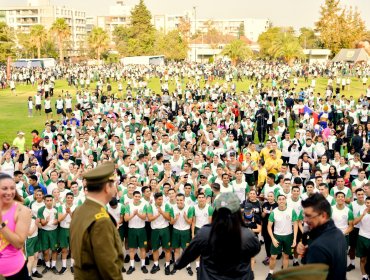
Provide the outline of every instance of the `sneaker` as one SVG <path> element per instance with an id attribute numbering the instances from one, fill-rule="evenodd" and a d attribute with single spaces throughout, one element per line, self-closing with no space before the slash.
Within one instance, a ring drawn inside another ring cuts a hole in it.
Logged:
<path id="1" fill-rule="evenodd" d="M 51 268 L 49 267 L 45 267 L 42 272 L 42 274 L 46 274 L 47 272 L 51 270 Z"/>
<path id="2" fill-rule="evenodd" d="M 37 267 L 39 267 L 43 266 L 43 260 L 42 259 L 38 259 L 37 263 Z"/>
<path id="3" fill-rule="evenodd" d="M 128 275 L 132 274 L 135 270 L 135 268 L 131 266 L 130 266 L 126 273 Z"/>
<path id="4" fill-rule="evenodd" d="M 70 268 L 71 274 L 74 274 L 74 267 L 72 265 Z"/>
<path id="5" fill-rule="evenodd" d="M 261 246 L 262 245 L 265 243 L 264 240 L 261 240 L 259 241 Z"/>
<path id="6" fill-rule="evenodd" d="M 41 278 L 43 277 L 42 274 L 41 274 L 36 270 L 33 274 L 32 272 L 32 277 Z"/>
<path id="7" fill-rule="evenodd" d="M 346 271 L 349 272 L 355 269 L 355 266 L 351 264 L 350 263 L 347 267 Z"/>
<path id="8" fill-rule="evenodd" d="M 269 265 L 270 259 L 271 258 L 267 257 L 261 262 L 266 266 Z"/>
<path id="9" fill-rule="evenodd" d="M 177 271 L 174 267 L 170 274 L 172 275 L 176 274 L 176 270 Z"/>
<path id="10" fill-rule="evenodd" d="M 62 275 L 66 272 L 67 268 L 66 267 L 62 267 L 60 271 L 59 272 L 60 275 Z"/>
<path id="11" fill-rule="evenodd" d="M 126 255 L 124 261 L 124 263 L 129 263 L 130 259 L 130 256 L 128 255 Z"/>
<path id="12" fill-rule="evenodd" d="M 153 265 L 153 266 L 150 271 L 151 274 L 154 274 L 160 270 L 160 269 L 159 265 Z"/>
<path id="13" fill-rule="evenodd" d="M 142 266 L 141 269 L 141 271 L 145 274 L 149 273 L 148 272 L 147 268 L 145 267 L 147 266 Z"/>
<path id="14" fill-rule="evenodd" d="M 126 269 L 123 267 L 122 266 L 121 272 L 124 273 L 126 272 Z"/>
<path id="15" fill-rule="evenodd" d="M 186 269 L 189 275 L 192 276 L 194 274 L 191 268 L 192 267 L 187 267 Z"/>
<path id="16" fill-rule="evenodd" d="M 145 257 L 145 265 L 149 265 L 149 261 L 150 263 L 149 258 L 149 257 Z"/>
<path id="17" fill-rule="evenodd" d="M 293 261 L 293 266 L 299 266 L 299 262 L 297 261 Z"/>
<path id="18" fill-rule="evenodd" d="M 51 271 L 55 274 L 59 274 L 59 273 L 56 267 L 54 265 L 51 269 Z"/>
<path id="19" fill-rule="evenodd" d="M 272 274 L 271 273 L 267 273 L 269 274 L 267 275 L 266 280 L 272 280 L 273 278 L 272 279 Z"/>
<path id="20" fill-rule="evenodd" d="M 165 267 L 164 272 L 165 270 L 165 275 L 170 275 L 171 274 L 170 269 L 170 265 L 166 266 Z"/>
<path id="21" fill-rule="evenodd" d="M 134 257 L 135 262 L 140 262 L 141 261 L 138 255 L 136 253 Z"/>

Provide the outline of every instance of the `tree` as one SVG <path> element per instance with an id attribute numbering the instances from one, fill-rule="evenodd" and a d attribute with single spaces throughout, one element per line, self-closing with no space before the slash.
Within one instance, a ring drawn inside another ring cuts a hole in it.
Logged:
<path id="1" fill-rule="evenodd" d="M 158 32 L 156 43 L 156 48 L 157 52 L 164 55 L 166 59 L 179 61 L 180 60 L 184 60 L 187 56 L 188 48 L 188 44 L 185 38 L 181 35 L 180 30 L 177 29 L 169 32 L 165 35 Z"/>
<path id="2" fill-rule="evenodd" d="M 58 18 L 52 25 L 52 26 L 50 30 L 51 32 L 56 38 L 59 51 L 59 60 L 62 65 L 64 61 L 64 57 L 63 53 L 65 41 L 71 36 L 71 31 L 69 26 L 64 18 Z"/>
<path id="3" fill-rule="evenodd" d="M 324 47 L 330 49 L 334 55 L 336 53 L 342 48 L 353 48 L 357 42 L 364 38 L 366 30 L 364 22 L 361 18 L 357 9 L 353 10 L 351 6 L 349 9 L 341 8 L 339 0 L 325 0 L 325 2 L 321 7 L 319 20 L 316 23 L 316 28 L 319 33 L 320 31 L 320 39 Z"/>
<path id="4" fill-rule="evenodd" d="M 178 31 L 179 31 L 183 39 L 184 38 L 188 43 L 190 38 L 190 33 L 191 27 L 190 20 L 186 18 L 182 17 L 181 17 L 179 21 L 178 27 Z"/>
<path id="5" fill-rule="evenodd" d="M 37 24 L 32 26 L 30 32 L 30 41 L 31 45 L 37 49 L 37 58 L 41 58 L 41 49 L 46 41 L 47 39 L 47 32 L 44 26 L 42 25 Z"/>
<path id="6" fill-rule="evenodd" d="M 129 37 L 130 32 L 130 28 L 125 26 L 119 25 L 121 26 L 116 26 L 113 32 L 113 40 L 115 43 L 116 48 L 118 52 L 122 55 L 127 55 L 127 44 Z"/>
<path id="7" fill-rule="evenodd" d="M 109 45 L 109 37 L 106 31 L 105 31 L 100 27 L 94 27 L 89 35 L 88 40 L 89 45 L 90 47 L 93 51 L 96 56 L 97 60 L 100 60 L 102 52 L 108 49 Z"/>
<path id="8" fill-rule="evenodd" d="M 252 56 L 252 52 L 245 42 L 239 39 L 236 39 L 224 47 L 223 52 L 222 50 L 222 55 L 228 56 L 231 60 L 233 65 L 235 65 L 239 62 L 243 61 Z"/>
<path id="9" fill-rule="evenodd" d="M 128 34 L 127 47 L 127 53 L 130 55 L 150 55 L 154 54 L 155 29 L 151 23 L 151 14 L 142 0 L 138 4 L 134 7 L 131 12 L 131 21 Z"/>
<path id="10" fill-rule="evenodd" d="M 239 39 L 244 36 L 245 36 L 245 26 L 243 21 L 239 26 L 238 33 L 238 37 Z"/>
<path id="11" fill-rule="evenodd" d="M 0 62 L 6 62 L 8 57 L 14 57 L 15 55 L 14 42 L 14 35 L 11 29 L 4 22 L 0 22 Z"/>
<path id="12" fill-rule="evenodd" d="M 260 35 L 258 39 L 258 42 L 260 46 L 260 55 L 265 58 L 274 59 L 282 59 L 290 64 L 295 58 L 302 58 L 304 57 L 302 48 L 297 37 L 294 36 L 294 31 L 292 27 L 285 28 L 279 27 L 274 27 L 269 29 L 265 32 Z"/>
<path id="13" fill-rule="evenodd" d="M 307 49 L 312 49 L 321 47 L 321 43 L 319 39 L 315 34 L 314 30 L 310 28 L 304 27 L 303 26 L 300 30 L 300 34 L 298 38 L 300 44 L 302 48 Z"/>

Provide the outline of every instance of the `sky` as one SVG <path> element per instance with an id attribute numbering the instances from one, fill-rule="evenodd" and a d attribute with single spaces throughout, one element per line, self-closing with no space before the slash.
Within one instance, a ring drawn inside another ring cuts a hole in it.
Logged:
<path id="1" fill-rule="evenodd" d="M 324 0 L 231 0 L 224 1 L 220 0 L 144 0 L 152 14 L 182 14 L 186 11 L 192 11 L 193 7 L 196 6 L 197 14 L 197 18 L 215 19 L 218 18 L 266 18 L 270 19 L 275 26 L 292 26 L 296 29 L 303 27 L 313 27 L 315 22 L 319 17 L 320 5 L 324 3 Z M 115 4 L 116 0 L 51 0 L 51 4 L 66 5 L 70 7 L 87 11 L 89 15 L 97 16 L 98 15 L 108 15 L 109 6 Z M 357 7 L 366 23 L 367 28 L 370 29 L 370 0 L 341 0 L 341 5 Z M 0 0 L 1 6 L 14 5 L 21 5 L 26 3 L 26 0 Z M 139 2 L 139 0 L 124 0 L 128 5 L 133 5 Z"/>

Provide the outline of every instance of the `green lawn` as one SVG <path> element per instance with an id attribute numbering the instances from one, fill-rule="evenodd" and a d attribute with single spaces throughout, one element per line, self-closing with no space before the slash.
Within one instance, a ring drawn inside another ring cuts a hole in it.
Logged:
<path id="1" fill-rule="evenodd" d="M 30 148 L 31 140 L 30 132 L 34 129 L 41 131 L 46 120 L 43 110 L 41 116 L 28 117 L 27 100 L 29 96 L 34 96 L 37 90 L 37 86 L 17 85 L 16 91 L 17 96 L 11 95 L 10 89 L 0 90 L 0 141 L 1 143 L 5 141 L 11 143 L 16 136 L 16 131 L 21 130 L 26 133 L 27 147 Z M 359 79 L 353 77 L 351 85 L 351 90 L 345 92 L 346 97 L 351 95 L 357 98 L 366 92 Z M 69 87 L 65 80 L 58 80 L 56 83 L 54 92 L 53 105 L 56 97 L 60 94 L 62 89 L 67 90 L 74 95 L 76 91 L 74 87 Z M 327 82 L 327 78 L 318 78 L 316 85 L 316 92 L 324 93 Z M 150 81 L 149 86 L 154 92 L 159 93 L 160 89 L 159 79 L 155 78 Z M 244 80 L 243 82 L 237 82 L 237 90 L 238 92 L 242 90 L 247 91 L 251 81 Z M 112 83 L 112 88 L 113 92 L 117 92 L 117 83 Z M 308 86 L 301 79 L 298 86 L 301 87 Z M 173 90 L 175 86 L 174 83 L 170 83 L 170 90 Z M 222 81 L 217 82 L 222 83 Z"/>

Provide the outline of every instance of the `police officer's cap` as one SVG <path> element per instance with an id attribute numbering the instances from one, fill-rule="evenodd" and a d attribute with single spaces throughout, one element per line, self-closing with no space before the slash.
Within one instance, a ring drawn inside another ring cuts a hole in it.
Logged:
<path id="1" fill-rule="evenodd" d="M 84 179 L 86 179 L 88 184 L 99 184 L 104 183 L 111 179 L 115 169 L 115 164 L 111 162 L 107 162 L 102 164 L 88 172 L 83 175 Z"/>

